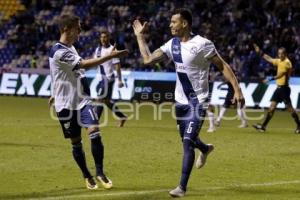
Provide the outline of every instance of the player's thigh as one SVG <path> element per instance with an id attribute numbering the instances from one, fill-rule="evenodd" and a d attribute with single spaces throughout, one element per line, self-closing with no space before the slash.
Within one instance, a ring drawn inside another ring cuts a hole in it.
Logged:
<path id="1" fill-rule="evenodd" d="M 271 104 L 269 108 L 269 111 L 274 111 L 276 108 L 278 104 L 278 102 L 276 101 L 271 101 Z"/>
<path id="2" fill-rule="evenodd" d="M 290 97 L 291 91 L 290 87 L 284 87 L 281 93 L 283 101 L 287 106 L 288 104 L 291 105 L 291 101 Z"/>
<path id="3" fill-rule="evenodd" d="M 104 76 L 102 76 L 102 79 L 97 86 L 97 94 L 99 99 L 106 99 L 108 97 L 109 89 L 109 83 L 106 77 Z"/>
<path id="4" fill-rule="evenodd" d="M 62 128 L 63 132 L 65 138 L 73 138 L 80 137 L 81 133 L 81 128 L 79 124 L 78 125 L 77 115 L 78 115 L 77 111 L 65 109 L 63 109 L 63 110 L 57 113 L 58 118 Z"/>
<path id="5" fill-rule="evenodd" d="M 176 103 L 175 107 L 175 111 L 177 123 L 177 126 L 181 137 L 183 138 L 184 133 L 186 126 L 186 120 L 190 117 L 188 116 L 189 112 L 189 107 L 188 105 L 184 105 L 182 104 Z"/>
<path id="6" fill-rule="evenodd" d="M 109 81 L 108 83 L 108 87 L 107 96 L 105 96 L 109 99 L 113 98 L 112 97 L 114 82 L 116 81 L 112 80 L 114 81 Z"/>
<path id="7" fill-rule="evenodd" d="M 283 89 L 279 87 L 274 91 L 274 92 L 271 98 L 271 102 L 281 103 L 283 100 Z"/>
<path id="8" fill-rule="evenodd" d="M 191 108 L 190 113 L 191 113 L 190 115 L 191 117 L 186 119 L 185 122 L 184 139 L 189 139 L 193 141 L 197 138 L 200 130 L 203 124 L 205 117 L 206 113 L 206 109 L 203 109 L 202 106 L 198 106 L 195 108 Z"/>

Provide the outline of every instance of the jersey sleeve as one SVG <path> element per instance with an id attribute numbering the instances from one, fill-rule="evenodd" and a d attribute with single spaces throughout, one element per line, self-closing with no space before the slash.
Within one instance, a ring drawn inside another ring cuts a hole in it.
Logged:
<path id="1" fill-rule="evenodd" d="M 113 58 L 112 60 L 112 64 L 116 64 L 120 63 L 120 59 L 118 58 Z"/>
<path id="2" fill-rule="evenodd" d="M 79 67 L 79 64 L 82 59 L 80 56 L 71 51 L 67 49 L 61 49 L 57 51 L 56 51 L 54 55 L 54 60 L 62 67 L 69 67 L 73 69 Z"/>
<path id="3" fill-rule="evenodd" d="M 272 61 L 272 65 L 276 66 L 277 68 L 279 61 L 279 59 L 273 59 Z"/>
<path id="4" fill-rule="evenodd" d="M 292 67 L 291 62 L 285 62 L 283 66 L 282 72 L 288 72 Z"/>
<path id="5" fill-rule="evenodd" d="M 288 64 L 286 66 L 288 70 L 292 69 L 292 65 L 290 61 L 286 63 Z"/>
<path id="6" fill-rule="evenodd" d="M 160 51 L 161 49 L 166 56 L 167 54 L 167 57 L 171 59 L 172 57 L 171 48 L 171 44 L 172 40 L 169 40 L 169 41 L 160 47 Z"/>
<path id="7" fill-rule="evenodd" d="M 202 56 L 203 54 L 204 58 L 209 59 L 216 55 L 217 53 L 215 46 L 212 41 L 208 40 L 206 40 L 202 49 Z"/>

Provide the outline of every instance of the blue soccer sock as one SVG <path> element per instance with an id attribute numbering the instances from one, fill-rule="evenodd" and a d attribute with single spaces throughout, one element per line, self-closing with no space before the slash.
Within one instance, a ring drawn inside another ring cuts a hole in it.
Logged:
<path id="1" fill-rule="evenodd" d="M 189 179 L 189 177 L 191 173 L 195 158 L 195 154 L 193 145 L 191 141 L 189 140 L 184 140 L 183 143 L 183 147 L 184 151 L 182 167 L 182 173 L 180 183 L 180 187 L 181 185 L 182 189 L 186 191 L 187 184 Z"/>
<path id="2" fill-rule="evenodd" d="M 73 144 L 72 143 L 73 152 L 72 150 L 73 157 L 77 164 L 81 170 L 84 177 L 84 178 L 88 178 L 92 177 L 87 167 L 85 156 L 85 154 L 83 150 L 81 140 L 80 142 Z"/>
<path id="3" fill-rule="evenodd" d="M 104 176 L 103 167 L 104 151 L 104 147 L 99 134 L 99 131 L 97 131 L 90 134 L 91 144 L 91 151 L 94 159 L 96 170 L 96 175 L 99 176 Z"/>

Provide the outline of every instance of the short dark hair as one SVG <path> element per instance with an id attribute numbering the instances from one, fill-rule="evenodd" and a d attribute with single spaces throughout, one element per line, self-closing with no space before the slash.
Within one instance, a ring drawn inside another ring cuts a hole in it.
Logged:
<path id="1" fill-rule="evenodd" d="M 61 15 L 58 21 L 58 26 L 60 31 L 62 32 L 64 28 L 71 28 L 78 25 L 78 24 L 80 20 L 80 18 L 79 17 L 74 15 L 64 14 L 65 15 Z"/>
<path id="2" fill-rule="evenodd" d="M 192 24 L 192 14 L 190 10 L 186 8 L 178 8 L 180 9 L 176 9 L 173 14 L 173 15 L 177 14 L 181 14 L 180 15 L 183 19 L 187 21 L 188 24 L 191 28 Z"/>
<path id="3" fill-rule="evenodd" d="M 277 50 L 282 50 L 285 55 L 287 55 L 287 51 L 285 47 L 281 47 Z"/>
<path id="4" fill-rule="evenodd" d="M 101 36 L 103 34 L 108 35 L 106 36 L 110 37 L 110 32 L 106 29 L 104 29 L 100 31 L 100 35 L 98 36 Z"/>

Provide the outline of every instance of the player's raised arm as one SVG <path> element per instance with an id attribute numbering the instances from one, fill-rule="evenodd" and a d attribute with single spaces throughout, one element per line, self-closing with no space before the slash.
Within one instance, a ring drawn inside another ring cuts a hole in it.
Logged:
<path id="1" fill-rule="evenodd" d="M 217 54 L 213 56 L 210 60 L 213 64 L 217 66 L 218 69 L 222 72 L 224 76 L 232 85 L 234 89 L 234 101 L 241 103 L 241 106 L 243 106 L 245 100 L 244 99 L 242 92 L 240 88 L 236 77 L 228 64 L 223 60 L 221 56 L 217 53 Z"/>
<path id="2" fill-rule="evenodd" d="M 263 52 L 258 45 L 254 43 L 253 46 L 255 50 L 255 52 L 267 61 L 273 65 L 274 65 L 276 59 L 275 59 L 268 55 Z"/>
<path id="3" fill-rule="evenodd" d="M 79 64 L 79 68 L 82 68 L 87 69 L 93 67 L 94 67 L 103 63 L 113 58 L 118 58 L 122 57 L 127 56 L 129 51 L 127 49 L 123 50 L 116 50 L 115 47 L 109 55 L 96 58 L 89 59 L 83 60 L 81 60 Z"/>
<path id="4" fill-rule="evenodd" d="M 133 24 L 134 33 L 135 33 L 137 40 L 140 52 L 143 58 L 143 63 L 147 65 L 153 64 L 161 61 L 166 58 L 166 56 L 161 49 L 158 49 L 151 53 L 145 40 L 144 34 L 146 25 L 147 25 L 147 22 L 146 22 L 142 25 L 140 21 L 139 20 L 135 20 Z"/>

